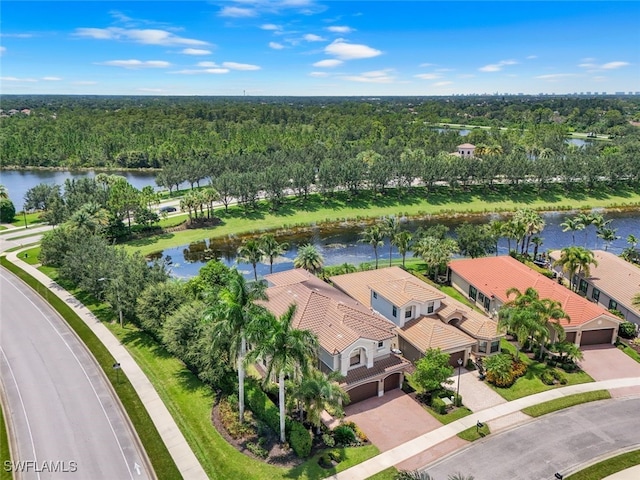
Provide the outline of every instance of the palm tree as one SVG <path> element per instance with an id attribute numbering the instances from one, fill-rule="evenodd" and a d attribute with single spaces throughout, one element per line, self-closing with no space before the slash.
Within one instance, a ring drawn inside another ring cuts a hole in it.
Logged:
<path id="1" fill-rule="evenodd" d="M 617 229 L 614 229 L 606 227 L 598 228 L 597 236 L 602 239 L 605 243 L 605 251 L 607 251 L 612 242 L 617 240 L 621 237 L 616 235 Z"/>
<path id="2" fill-rule="evenodd" d="M 109 223 L 109 219 L 108 212 L 99 204 L 94 202 L 90 202 L 85 204 L 72 215 L 68 221 L 69 227 L 73 230 L 80 230 L 88 233 L 94 235 L 102 231 Z"/>
<path id="3" fill-rule="evenodd" d="M 275 238 L 274 234 L 267 234 L 262 236 L 259 243 L 260 249 L 263 256 L 269 258 L 270 268 L 270 273 L 273 273 L 273 263 L 275 258 L 283 254 L 288 248 L 288 244 L 285 242 L 279 243 Z"/>
<path id="4" fill-rule="evenodd" d="M 211 185 L 209 185 L 202 190 L 203 195 L 203 199 L 207 205 L 207 218 L 211 218 L 214 209 L 213 205 L 215 202 L 220 200 L 220 195 L 218 191 Z"/>
<path id="5" fill-rule="evenodd" d="M 343 405 L 349 401 L 349 396 L 338 383 L 337 381 L 341 376 L 339 372 L 332 372 L 328 375 L 313 367 L 308 374 L 304 375 L 296 390 L 296 399 L 303 403 L 306 412 L 308 421 L 317 427 L 317 434 L 320 434 L 321 416 L 322 411 L 328 408 L 332 408 L 341 411 Z"/>
<path id="6" fill-rule="evenodd" d="M 238 373 L 238 384 L 239 418 L 242 423 L 244 415 L 244 394 L 245 360 L 247 352 L 247 340 L 252 341 L 259 338 L 258 332 L 263 329 L 258 327 L 264 323 L 267 316 L 266 310 L 254 303 L 259 300 L 266 300 L 265 287 L 263 283 L 255 282 L 249 285 L 237 270 L 231 270 L 227 286 L 219 293 L 219 303 L 209 307 L 206 312 L 206 318 L 211 321 L 211 326 L 213 334 L 213 343 L 219 345 L 229 345 L 229 357 L 235 359 Z"/>
<path id="7" fill-rule="evenodd" d="M 8 199 L 8 191 L 6 187 L 6 186 L 0 184 L 0 199 Z"/>
<path id="8" fill-rule="evenodd" d="M 402 257 L 402 265 L 404 269 L 405 263 L 406 255 L 410 248 L 411 244 L 413 238 L 411 233 L 407 231 L 401 231 L 396 233 L 393 237 L 391 241 L 397 248 Z"/>
<path id="9" fill-rule="evenodd" d="M 528 251 L 530 241 L 533 235 L 540 233 L 544 229 L 545 223 L 544 219 L 535 211 L 528 208 L 516 210 L 513 219 L 520 226 L 520 233 L 522 235 L 522 244 L 521 253 L 523 254 Z"/>
<path id="10" fill-rule="evenodd" d="M 318 339 L 311 331 L 294 329 L 293 322 L 297 305 L 292 304 L 284 314 L 276 318 L 270 314 L 270 319 L 263 341 L 259 342 L 248 356 L 247 361 L 253 361 L 261 358 L 267 360 L 267 370 L 264 379 L 265 383 L 269 382 L 273 375 L 278 374 L 280 421 L 280 438 L 282 443 L 286 442 L 285 431 L 285 375 L 300 372 L 306 372 L 311 362 L 316 358 L 318 347 Z"/>
<path id="11" fill-rule="evenodd" d="M 573 342 L 557 342 L 550 346 L 551 351 L 559 354 L 563 362 L 567 360 L 572 361 L 579 360 L 583 360 L 583 353 L 579 347 Z"/>
<path id="12" fill-rule="evenodd" d="M 583 229 L 586 227 L 575 217 L 569 217 L 564 222 L 559 225 L 564 228 L 562 230 L 563 232 L 572 231 L 572 245 L 575 245 L 575 232 Z"/>
<path id="13" fill-rule="evenodd" d="M 294 266 L 297 268 L 302 268 L 314 274 L 321 270 L 324 264 L 324 259 L 322 255 L 315 246 L 310 244 L 299 247 L 297 255 L 294 261 Z"/>
<path id="14" fill-rule="evenodd" d="M 257 282 L 257 263 L 261 261 L 263 257 L 263 252 L 260 243 L 254 239 L 250 239 L 242 244 L 237 251 L 237 256 L 239 260 L 252 265 L 254 272 L 254 278 Z"/>
<path id="15" fill-rule="evenodd" d="M 508 297 L 515 295 L 514 299 L 507 302 L 501 307 L 498 313 L 498 328 L 507 330 L 515 335 L 518 342 L 516 349 L 516 358 L 519 357 L 520 346 L 524 345 L 525 341 L 541 332 L 541 326 L 534 311 L 530 308 L 530 304 L 539 298 L 536 290 L 530 287 L 523 293 L 516 288 L 512 288 L 506 291 Z"/>
<path id="16" fill-rule="evenodd" d="M 362 235 L 363 237 L 360 242 L 369 244 L 373 247 L 375 258 L 375 268 L 378 269 L 378 248 L 384 245 L 384 234 L 381 228 L 377 225 L 373 225 L 364 230 Z"/>
<path id="17" fill-rule="evenodd" d="M 590 277 L 590 266 L 592 265 L 597 266 L 598 264 L 594 257 L 593 252 L 583 247 L 574 246 L 570 247 L 566 247 L 562 249 L 560 258 L 554 262 L 554 265 L 562 267 L 564 271 L 568 274 L 570 283 L 572 290 L 577 291 L 578 285 L 577 281 L 574 282 L 574 277 L 582 275 L 585 277 Z"/>
<path id="18" fill-rule="evenodd" d="M 389 239 L 389 267 L 392 263 L 392 248 L 394 245 L 394 237 L 399 233 L 400 229 L 400 225 L 398 220 L 396 216 L 392 215 L 385 218 L 381 229 L 384 236 Z"/>
<path id="19" fill-rule="evenodd" d="M 441 240 L 431 236 L 427 236 L 422 238 L 417 242 L 413 244 L 412 249 L 414 255 L 421 257 L 426 264 L 428 271 L 433 272 L 434 280 L 437 281 L 440 268 L 445 265 L 450 261 L 452 255 L 458 251 L 458 246 L 455 240 L 447 238 Z"/>
<path id="20" fill-rule="evenodd" d="M 589 213 L 581 213 L 576 216 L 576 219 L 582 227 L 580 230 L 584 230 L 585 234 L 585 243 L 584 245 L 586 249 L 587 244 L 588 232 L 588 226 L 592 224 L 595 218 L 595 216 Z"/>
<path id="21" fill-rule="evenodd" d="M 533 259 L 535 260 L 536 259 L 538 254 L 539 248 L 543 243 L 543 238 L 538 236 L 535 236 L 531 238 L 531 243 L 535 244 L 534 245 Z"/>
<path id="22" fill-rule="evenodd" d="M 504 230 L 505 222 L 498 220 L 492 220 L 489 224 L 489 232 L 494 240 L 495 244 L 495 255 L 498 256 L 498 247 L 499 241 L 504 235 Z"/>

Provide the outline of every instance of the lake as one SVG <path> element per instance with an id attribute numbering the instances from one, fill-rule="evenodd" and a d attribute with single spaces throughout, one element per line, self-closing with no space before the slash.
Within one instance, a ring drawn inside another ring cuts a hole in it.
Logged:
<path id="1" fill-rule="evenodd" d="M 274 262 L 273 271 L 277 272 L 293 268 L 293 260 L 296 256 L 298 247 L 308 243 L 314 244 L 325 258 L 325 266 L 338 265 L 346 262 L 356 264 L 375 260 L 373 249 L 370 245 L 359 242 L 360 236 L 366 226 L 363 222 L 325 227 L 311 226 L 303 232 L 280 236 L 279 241 L 289 243 L 290 247 L 285 254 Z M 189 278 L 197 274 L 200 268 L 210 259 L 218 258 L 229 266 L 236 266 L 248 279 L 253 278 L 253 270 L 251 264 L 237 263 L 236 252 L 243 238 L 235 236 L 213 239 L 208 239 L 158 252 L 153 258 L 164 257 L 171 262 L 172 275 L 179 278 Z M 611 244 L 609 251 L 619 253 L 627 246 L 626 237 L 631 234 L 640 237 L 640 210 L 631 212 L 611 212 L 605 214 L 605 218 L 611 221 L 610 227 L 616 229 L 620 238 Z M 558 249 L 571 245 L 572 237 L 571 232 L 563 232 L 560 226 L 572 212 L 542 214 L 547 226 L 539 236 L 545 241 L 540 248 L 541 252 L 551 249 Z M 498 215 L 404 221 L 402 228 L 410 231 L 440 223 L 448 226 L 451 232 L 464 221 L 477 224 L 486 223 L 491 220 L 503 218 Z M 604 243 L 596 236 L 595 227 L 591 226 L 586 231 L 586 246 L 591 249 L 604 249 Z M 379 248 L 379 261 L 381 266 L 388 265 L 389 245 L 387 241 L 384 246 Z M 585 231 L 575 233 L 576 245 L 585 246 Z M 263 276 L 269 273 L 269 263 L 260 263 L 258 267 L 258 275 Z M 508 241 L 501 239 L 498 254 L 506 254 L 508 249 Z M 392 256 L 397 259 L 401 257 L 394 247 Z"/>

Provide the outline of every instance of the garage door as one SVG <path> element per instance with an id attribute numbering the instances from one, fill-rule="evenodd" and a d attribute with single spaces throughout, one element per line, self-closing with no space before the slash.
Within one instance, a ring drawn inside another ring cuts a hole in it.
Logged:
<path id="1" fill-rule="evenodd" d="M 464 351 L 460 351 L 458 352 L 450 353 L 449 364 L 454 367 L 458 367 L 458 359 L 460 359 L 464 361 Z"/>
<path id="2" fill-rule="evenodd" d="M 604 329 L 587 331 L 583 331 L 580 343 L 581 346 L 601 344 L 610 344 L 612 339 L 614 329 L 613 328 L 609 329 Z"/>
<path id="3" fill-rule="evenodd" d="M 386 392 L 394 389 L 399 388 L 400 377 L 400 373 L 395 373 L 385 378 L 384 383 L 384 391 Z"/>
<path id="4" fill-rule="evenodd" d="M 575 343 L 576 337 L 576 332 L 567 332 L 566 335 L 565 342 L 571 343 Z"/>
<path id="5" fill-rule="evenodd" d="M 352 389 L 347 392 L 350 398 L 350 404 L 353 404 L 371 397 L 377 396 L 378 392 L 378 383 L 377 381 L 358 386 Z"/>

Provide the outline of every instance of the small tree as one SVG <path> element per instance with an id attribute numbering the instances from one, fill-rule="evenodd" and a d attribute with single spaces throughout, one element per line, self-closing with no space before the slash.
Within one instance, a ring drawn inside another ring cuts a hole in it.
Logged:
<path id="1" fill-rule="evenodd" d="M 9 223 L 13 222 L 15 215 L 15 208 L 13 203 L 10 199 L 6 198 L 0 198 L 0 222 L 5 223 Z"/>
<path id="2" fill-rule="evenodd" d="M 416 370 L 412 375 L 413 384 L 427 392 L 441 389 L 443 384 L 449 384 L 454 383 L 448 378 L 454 374 L 454 369 L 449 363 L 449 354 L 443 352 L 439 349 L 428 349 L 425 353 L 424 357 L 419 360 L 416 364 Z"/>

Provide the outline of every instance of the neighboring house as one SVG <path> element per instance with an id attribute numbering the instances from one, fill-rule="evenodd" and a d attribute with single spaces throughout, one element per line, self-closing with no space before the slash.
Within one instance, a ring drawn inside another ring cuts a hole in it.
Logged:
<path id="1" fill-rule="evenodd" d="M 548 298 L 559 302 L 570 318 L 570 323 L 565 319 L 559 320 L 566 333 L 566 339 L 580 346 L 600 344 L 610 344 L 615 342 L 621 320 L 601 307 L 581 297 L 563 286 L 528 267 L 510 256 L 483 257 L 482 258 L 453 260 L 449 264 L 449 273 L 451 285 L 494 316 L 502 305 L 515 297 L 508 298 L 506 293 L 508 289 L 516 287 L 521 293 L 530 287 L 538 291 L 540 298 Z"/>
<path id="2" fill-rule="evenodd" d="M 471 355 L 482 356 L 499 351 L 499 340 L 502 335 L 497 331 L 497 323 L 478 312 L 449 297 L 439 290 L 398 267 L 389 267 L 380 269 L 335 276 L 330 279 L 335 286 L 363 304 L 378 312 L 394 323 L 398 328 L 398 347 L 406 358 L 414 362 L 420 359 L 429 348 L 439 348 L 450 355 L 450 363 L 456 367 L 460 358 L 465 364 Z"/>
<path id="3" fill-rule="evenodd" d="M 309 330 L 318 336 L 320 347 L 318 363 L 321 370 L 339 372 L 344 378 L 341 382 L 353 403 L 375 396 L 382 396 L 386 391 L 399 388 L 404 380 L 404 373 L 410 366 L 409 362 L 392 352 L 396 341 L 395 325 L 383 317 L 303 269 L 296 269 L 265 276 L 269 284 L 267 291 L 268 300 L 263 304 L 276 316 L 282 315 L 294 302 L 297 306 L 293 324 L 295 328 Z"/>
<path id="4" fill-rule="evenodd" d="M 463 143 L 465 144 L 458 145 L 457 148 L 457 152 L 454 152 L 452 155 L 463 157 L 468 157 L 472 158 L 474 157 L 475 149 L 476 149 L 475 145 L 468 143 Z"/>
<path id="5" fill-rule="evenodd" d="M 640 307 L 634 307 L 632 299 L 636 294 L 640 293 L 640 268 L 609 252 L 594 249 L 594 257 L 598 266 L 590 265 L 590 277 L 577 276 L 571 281 L 577 286 L 579 294 L 608 310 L 616 310 L 622 313 L 626 320 L 640 325 Z M 550 253 L 550 258 L 554 261 L 560 258 L 561 251 L 554 251 Z M 562 271 L 561 265 L 553 268 L 558 272 Z"/>

